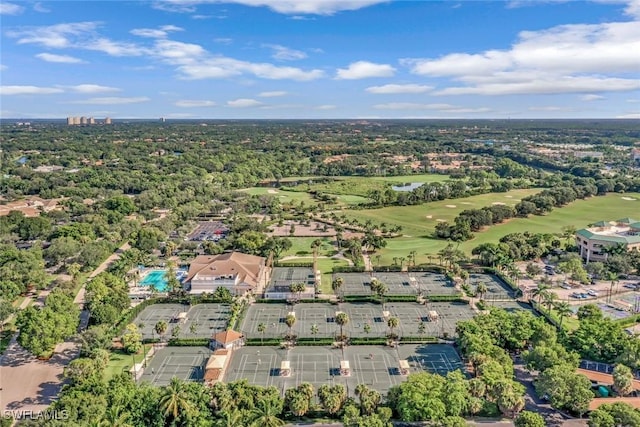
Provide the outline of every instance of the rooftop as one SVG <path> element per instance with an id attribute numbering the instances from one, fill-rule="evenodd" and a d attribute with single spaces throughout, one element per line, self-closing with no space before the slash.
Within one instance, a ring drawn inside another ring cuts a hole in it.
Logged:
<path id="1" fill-rule="evenodd" d="M 601 221 L 591 224 L 587 228 L 581 229 L 576 232 L 578 235 L 588 239 L 596 239 L 616 243 L 633 244 L 640 243 L 640 221 L 630 218 L 624 218 L 612 221 Z"/>

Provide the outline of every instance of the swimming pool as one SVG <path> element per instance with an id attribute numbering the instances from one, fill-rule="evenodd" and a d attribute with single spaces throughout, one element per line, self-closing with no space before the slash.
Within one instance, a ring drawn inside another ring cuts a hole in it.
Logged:
<path id="1" fill-rule="evenodd" d="M 152 270 L 144 276 L 140 283 L 140 286 L 147 287 L 153 287 L 159 292 L 168 292 L 168 282 L 166 276 L 167 270 Z M 181 282 L 186 277 L 187 272 L 181 269 L 176 272 L 176 278 Z"/>

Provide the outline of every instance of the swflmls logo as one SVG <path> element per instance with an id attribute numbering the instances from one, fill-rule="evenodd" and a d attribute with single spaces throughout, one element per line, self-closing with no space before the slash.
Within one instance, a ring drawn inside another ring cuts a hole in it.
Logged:
<path id="1" fill-rule="evenodd" d="M 42 411 L 20 410 L 4 410 L 2 414 L 3 418 L 7 419 L 22 420 L 67 420 L 69 417 L 67 410 L 55 411 Z"/>

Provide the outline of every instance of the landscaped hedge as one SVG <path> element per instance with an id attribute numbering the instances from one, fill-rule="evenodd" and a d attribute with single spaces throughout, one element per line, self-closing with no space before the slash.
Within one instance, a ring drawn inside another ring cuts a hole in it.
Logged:
<path id="1" fill-rule="evenodd" d="M 364 272 L 366 267 L 362 266 L 334 266 L 332 270 L 334 274 L 337 273 Z"/>
<path id="2" fill-rule="evenodd" d="M 210 338 L 187 338 L 183 339 L 179 338 L 173 338 L 168 341 L 169 346 L 183 347 L 196 346 L 208 346 L 210 342 Z"/>
<path id="3" fill-rule="evenodd" d="M 615 320 L 615 323 L 624 328 L 634 325 L 637 323 L 640 323 L 640 314 L 636 314 L 638 315 L 632 315 L 628 317 L 620 319 Z"/>
<path id="4" fill-rule="evenodd" d="M 460 294 L 455 294 L 457 295 L 429 295 L 427 299 L 430 302 L 455 302 L 460 303 L 469 304 L 469 301 L 467 300 L 462 299 Z"/>
<path id="5" fill-rule="evenodd" d="M 421 265 L 413 266 L 408 266 L 408 271 L 411 272 L 426 272 L 442 274 L 447 270 L 444 266 L 433 264 L 419 264 Z"/>
<path id="6" fill-rule="evenodd" d="M 405 344 L 409 344 L 432 343 L 437 343 L 438 341 L 438 337 L 432 336 L 416 336 L 412 337 L 406 336 L 404 336 L 400 338 L 400 342 Z"/>
<path id="7" fill-rule="evenodd" d="M 278 346 L 281 344 L 282 340 L 281 338 L 267 338 L 263 339 L 257 338 L 253 338 L 249 339 L 245 339 L 245 345 L 248 346 Z"/>
<path id="8" fill-rule="evenodd" d="M 341 298 L 345 302 L 361 302 L 380 303 L 379 299 L 376 297 L 369 295 L 348 295 Z M 414 299 L 415 301 L 415 296 Z"/>
<path id="9" fill-rule="evenodd" d="M 290 263 L 284 262 L 274 262 L 272 267 L 290 267 L 309 268 L 313 268 L 313 262 L 294 262 Z"/>
<path id="10" fill-rule="evenodd" d="M 331 345 L 336 341 L 332 338 L 300 338 L 296 340 L 296 344 L 302 346 L 329 346 Z"/>
<path id="11" fill-rule="evenodd" d="M 255 301 L 256 303 L 265 304 L 285 304 L 288 302 L 284 299 L 256 299 Z"/>
<path id="12" fill-rule="evenodd" d="M 384 299 L 386 303 L 387 302 L 416 302 L 417 300 L 417 296 L 415 295 L 385 295 Z"/>
<path id="13" fill-rule="evenodd" d="M 149 344 L 160 343 L 161 341 L 161 339 L 159 338 L 152 338 L 154 339 L 148 338 L 146 338 L 142 340 L 143 344 Z"/>
<path id="14" fill-rule="evenodd" d="M 374 273 L 375 272 L 398 272 L 402 271 L 402 267 L 399 265 L 393 265 L 389 266 L 377 266 L 373 268 Z"/>
<path id="15" fill-rule="evenodd" d="M 352 338 L 349 340 L 349 344 L 352 345 L 385 345 L 387 344 L 387 340 L 386 338 L 374 337 L 369 338 L 367 337 L 363 337 L 359 338 Z"/>

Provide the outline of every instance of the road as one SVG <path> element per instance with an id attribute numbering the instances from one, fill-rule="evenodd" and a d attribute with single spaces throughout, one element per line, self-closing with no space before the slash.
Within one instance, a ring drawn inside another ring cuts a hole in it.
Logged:
<path id="1" fill-rule="evenodd" d="M 39 360 L 21 347 L 14 336 L 9 346 L 0 358 L 0 377 L 2 382 L 0 390 L 0 406 L 1 410 L 31 411 L 35 414 L 39 413 L 48 407 L 57 396 L 64 381 L 63 374 L 64 368 L 74 359 L 78 356 L 79 351 L 77 343 L 71 339 L 57 345 L 52 358 L 48 360 Z M 90 274 L 88 278 L 93 278 L 107 269 L 110 264 L 119 258 L 121 253 L 130 248 L 129 244 L 125 243 Z M 83 285 L 73 301 L 80 305 L 84 305 L 85 286 Z M 88 321 L 88 311 L 82 310 L 80 320 L 80 329 L 86 328 Z M 36 303 L 43 303 L 50 290 L 42 290 L 38 296 Z M 20 309 L 26 308 L 34 299 L 28 298 L 21 304 Z"/>

